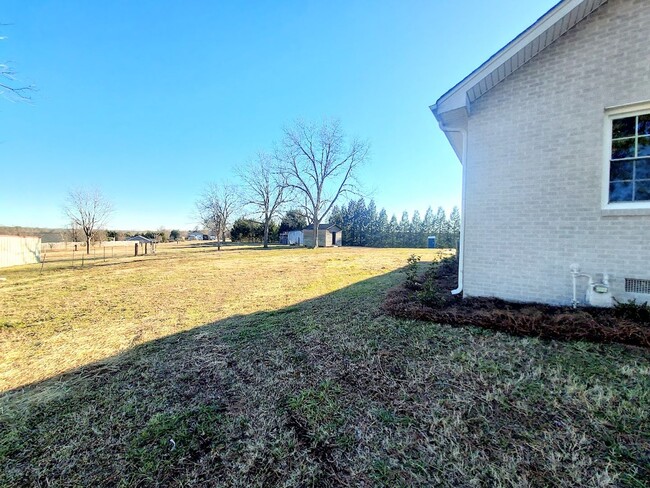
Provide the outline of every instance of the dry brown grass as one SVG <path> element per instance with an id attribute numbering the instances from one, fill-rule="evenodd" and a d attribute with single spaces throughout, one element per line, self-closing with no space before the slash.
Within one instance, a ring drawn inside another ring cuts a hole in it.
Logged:
<path id="1" fill-rule="evenodd" d="M 403 273 L 392 271 L 404 264 L 411 250 L 336 249 L 318 250 L 227 251 L 219 255 L 197 247 L 150 260 L 82 271 L 52 271 L 52 281 L 60 275 L 65 284 L 51 304 L 58 311 L 80 286 L 96 290 L 102 285 L 82 277 L 103 276 L 113 291 L 132 290 L 107 303 L 95 298 L 103 313 L 95 313 L 89 296 L 81 313 L 69 309 L 79 327 L 53 332 L 57 315 L 15 331 L 33 349 L 40 340 L 51 357 L 45 368 L 77 352 L 50 348 L 50 338 L 62 334 L 84 346 L 75 360 L 84 366 L 41 382 L 0 395 L 0 486 L 230 486 L 234 487 L 375 486 L 646 486 L 650 475 L 650 359 L 645 351 L 614 345 L 568 343 L 516 337 L 472 327 L 453 327 L 385 316 L 380 307 L 387 291 L 405 278 Z M 17 297 L 48 283 L 25 269 L 7 283 Z M 128 337 L 142 330 L 132 346 L 114 339 L 113 329 Z M 157 288 L 142 288 L 141 276 L 156 282 Z M 289 279 L 284 269 L 306 270 Z M 37 305 L 25 297 L 22 306 L 26 311 Z M 129 297 L 144 294 L 149 300 L 129 301 Z M 88 364 L 89 354 L 107 359 Z M 115 355 L 101 341 L 123 350 Z M 22 368 L 32 367 L 30 360 L 19 359 Z M 95 344 L 80 337 L 94 333 Z M 417 251 L 432 260 L 432 251 Z M 30 372 L 14 383 L 23 385 Z M 41 340 L 34 332 L 45 329 Z"/>
<path id="2" fill-rule="evenodd" d="M 232 246 L 219 253 L 213 246 L 165 244 L 159 245 L 157 256 L 123 257 L 103 263 L 102 255 L 80 267 L 80 253 L 76 253 L 76 268 L 71 268 L 72 252 L 51 253 L 43 269 L 37 265 L 9 268 L 0 272 L 7 280 L 0 282 L 0 391 L 38 381 L 91 362 L 108 357 L 142 343 L 236 315 L 280 309 L 352 284 L 399 268 L 412 250 L 373 250 L 358 248 L 320 249 L 316 251 L 282 247 L 265 251 L 256 246 Z M 432 250 L 425 253 L 429 259 L 438 258 L 440 251 Z"/>

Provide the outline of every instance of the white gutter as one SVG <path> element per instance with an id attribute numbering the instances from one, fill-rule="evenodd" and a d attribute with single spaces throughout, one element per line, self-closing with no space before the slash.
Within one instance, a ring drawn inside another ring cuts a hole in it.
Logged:
<path id="1" fill-rule="evenodd" d="M 454 295 L 462 293 L 463 289 L 464 257 L 464 245 L 465 223 L 466 219 L 465 215 L 466 205 L 465 199 L 466 191 L 466 176 L 468 141 L 468 134 L 467 129 L 446 127 L 442 123 L 438 123 L 441 129 L 444 133 L 451 132 L 456 132 L 461 134 L 463 140 L 462 147 L 461 163 L 462 165 L 462 183 L 461 206 L 461 216 L 460 237 L 458 261 L 458 287 L 450 292 Z"/>

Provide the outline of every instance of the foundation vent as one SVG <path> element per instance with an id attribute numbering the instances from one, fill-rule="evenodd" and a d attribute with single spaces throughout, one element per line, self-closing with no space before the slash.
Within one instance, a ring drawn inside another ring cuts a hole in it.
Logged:
<path id="1" fill-rule="evenodd" d="M 635 279 L 627 278 L 625 280 L 625 291 L 629 293 L 646 294 L 650 295 L 650 280 Z"/>

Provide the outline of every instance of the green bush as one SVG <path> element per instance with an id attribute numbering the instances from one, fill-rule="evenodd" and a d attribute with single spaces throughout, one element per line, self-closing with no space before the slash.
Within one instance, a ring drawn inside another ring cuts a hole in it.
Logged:
<path id="1" fill-rule="evenodd" d="M 638 322 L 648 324 L 650 325 L 650 307 L 647 302 L 637 303 L 635 299 L 630 300 L 627 302 L 620 302 L 614 298 L 615 304 L 614 308 L 616 316 Z"/>
<path id="2" fill-rule="evenodd" d="M 422 284 L 421 290 L 417 293 L 417 297 L 420 302 L 426 305 L 433 307 L 439 306 L 444 303 L 443 295 L 437 283 L 437 279 L 439 264 L 437 263 L 432 263 L 432 264 L 425 274 L 425 278 Z"/>
<path id="3" fill-rule="evenodd" d="M 407 265 L 405 271 L 406 275 L 406 279 L 405 283 L 406 287 L 412 289 L 417 288 L 417 284 L 416 280 L 418 271 L 418 264 L 421 258 L 419 255 L 412 254 L 407 260 Z"/>

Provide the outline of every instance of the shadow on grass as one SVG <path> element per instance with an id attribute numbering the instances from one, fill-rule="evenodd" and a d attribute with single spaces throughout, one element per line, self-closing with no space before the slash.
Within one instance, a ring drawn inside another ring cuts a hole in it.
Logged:
<path id="1" fill-rule="evenodd" d="M 136 346 L 122 353 L 39 382 L 17 388 L 0 394 L 0 485 L 39 484 L 55 480 L 88 485 L 111 485 L 117 480 L 170 482 L 182 471 L 188 476 L 189 464 L 213 455 L 221 437 L 241 436 L 245 421 L 239 414 L 244 402 L 242 387 L 249 375 L 246 370 L 270 359 L 259 355 L 250 355 L 250 350 L 282 343 L 280 350 L 289 355 L 289 363 L 300 362 L 300 356 L 292 343 L 295 338 L 323 329 L 330 322 L 319 317 L 350 313 L 350 309 L 359 308 L 371 297 L 376 310 L 381 300 L 381 291 L 394 282 L 398 271 L 357 283 L 329 294 L 279 310 L 234 316 Z M 286 405 L 292 389 L 299 386 L 300 382 L 275 391 L 283 397 L 277 405 Z M 211 464 L 209 471 L 215 476 L 218 465 Z M 279 473 L 261 476 L 266 482 Z"/>
<path id="2" fill-rule="evenodd" d="M 398 270 L 280 310 L 232 317 L 134 347 L 118 355 L 0 395 L 0 486 L 64 486 L 331 486 L 355 484 L 369 486 L 459 486 L 471 480 L 488 486 L 524 478 L 533 485 L 588 484 L 596 475 L 619 476 L 631 482 L 648 474 L 646 458 L 648 418 L 647 357 L 615 346 L 571 345 L 505 336 L 473 328 L 458 329 L 386 317 L 379 311 L 386 291 L 403 278 Z M 598 408 L 579 403 L 598 392 Z"/>

